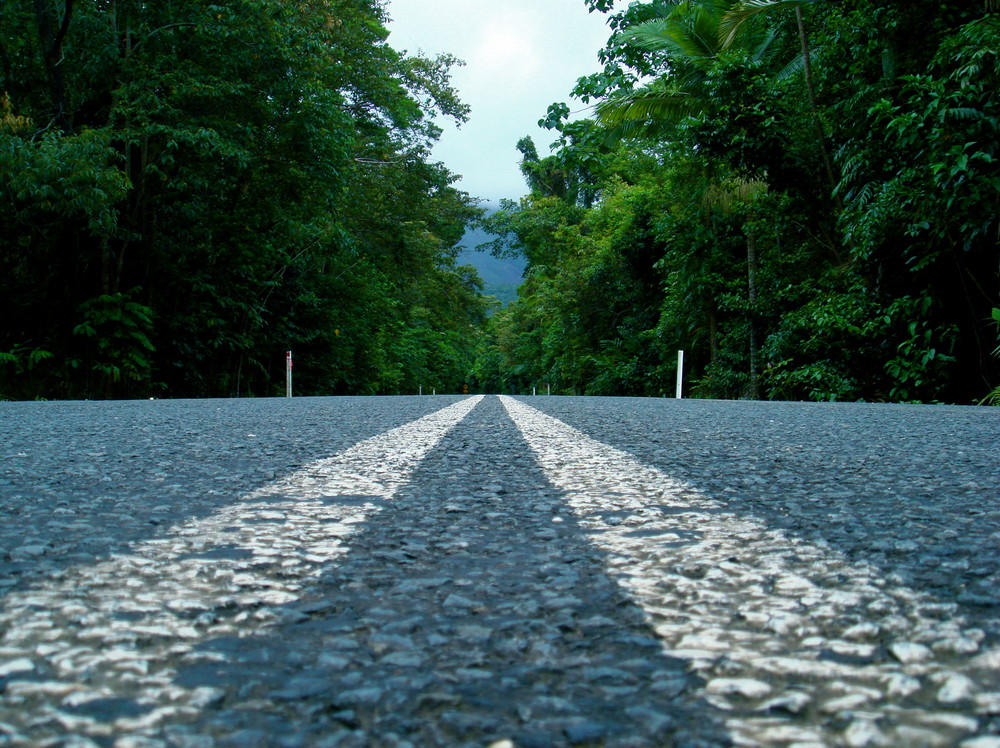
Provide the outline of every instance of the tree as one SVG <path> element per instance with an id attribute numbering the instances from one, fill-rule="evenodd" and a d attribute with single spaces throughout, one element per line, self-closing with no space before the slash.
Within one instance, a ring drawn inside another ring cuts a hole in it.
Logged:
<path id="1" fill-rule="evenodd" d="M 448 83 L 455 58 L 410 56 L 388 47 L 384 7 L 375 0 L 250 0 L 233 6 L 184 1 L 150 4 L 131 0 L 83 5 L 61 0 L 3 0 L 0 15 L 0 91 L 7 91 L 0 134 L 0 224 L 0 311 L 8 322 L 0 336 L 0 396 L 273 395 L 280 387 L 283 350 L 297 350 L 299 392 L 393 391 L 408 384 L 400 373 L 406 345 L 395 332 L 421 308 L 433 307 L 422 343 L 452 368 L 471 365 L 465 335 L 474 339 L 481 308 L 473 278 L 455 266 L 453 246 L 477 211 L 472 198 L 451 186 L 455 178 L 430 159 L 429 147 L 440 132 L 433 117 L 464 118 L 468 112 Z M 403 223 L 414 228 L 401 236 L 396 228 Z"/>
<path id="2" fill-rule="evenodd" d="M 496 319 L 487 358 L 511 386 L 549 380 L 568 392 L 655 394 L 668 378 L 672 348 L 689 350 L 693 395 L 978 402 L 1000 381 L 993 328 L 1000 284 L 996 268 L 997 233 L 995 155 L 996 3 L 834 3 L 772 0 L 639 2 L 608 16 L 613 35 L 599 58 L 604 70 L 581 79 L 573 92 L 585 101 L 599 100 L 596 127 L 612 137 L 591 154 L 594 202 L 582 204 L 563 187 L 576 144 L 563 137 L 551 158 L 526 158 L 532 196 L 494 218 L 530 261 L 520 300 Z M 543 122 L 563 133 L 569 108 L 556 103 Z M 586 0 L 591 10 L 612 11 L 609 1 Z"/>
<path id="3" fill-rule="evenodd" d="M 817 104 L 811 61 L 812 55 L 804 20 L 802 8 L 804 4 L 824 0 L 741 0 L 738 4 L 728 9 L 719 25 L 719 33 L 724 47 L 729 48 L 735 44 L 740 37 L 740 33 L 749 20 L 761 14 L 769 14 L 790 8 L 794 10 L 801 51 L 801 68 L 803 73 L 809 106 L 815 133 L 822 156 L 825 171 L 831 193 L 836 198 L 837 179 L 827 144 L 826 128 Z"/>
<path id="4" fill-rule="evenodd" d="M 735 33 L 728 33 L 725 23 L 737 4 L 726 0 L 694 2 L 686 0 L 677 4 L 665 17 L 647 22 L 625 32 L 621 39 L 633 41 L 645 50 L 666 55 L 667 71 L 656 81 L 644 87 L 607 99 L 598 106 L 598 120 L 608 127 L 612 136 L 620 137 L 638 133 L 648 137 L 662 137 L 670 131 L 678 132 L 685 123 L 700 117 L 710 119 L 724 117 L 736 122 L 743 115 L 731 116 L 732 111 L 747 111 L 762 97 L 758 86 L 748 85 L 749 97 L 736 94 L 737 87 L 732 87 L 728 100 L 719 101 L 715 81 L 733 53 L 738 57 L 737 65 L 756 68 L 769 54 L 775 36 L 763 32 L 741 34 L 737 48 Z M 752 177 L 732 176 L 726 179 L 706 181 L 701 191 L 706 205 L 732 216 L 735 201 L 746 202 L 754 193 L 768 188 L 760 175 L 766 174 L 766 161 L 753 155 L 736 160 L 733 165 Z M 748 303 L 749 397 L 759 398 L 759 338 L 757 317 L 757 261 L 756 238 L 748 220 L 745 230 Z M 717 150 L 725 153 L 734 151 L 734 138 Z"/>

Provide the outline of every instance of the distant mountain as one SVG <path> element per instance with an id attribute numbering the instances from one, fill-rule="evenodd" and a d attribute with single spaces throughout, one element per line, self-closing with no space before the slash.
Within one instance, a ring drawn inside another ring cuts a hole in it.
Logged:
<path id="1" fill-rule="evenodd" d="M 516 290 L 522 281 L 526 263 L 522 258 L 498 258 L 487 252 L 475 250 L 478 246 L 494 240 L 497 237 L 478 228 L 469 228 L 458 246 L 464 247 L 458 257 L 459 264 L 466 264 L 474 266 L 485 283 L 484 296 L 494 296 L 505 306 L 516 297 Z"/>

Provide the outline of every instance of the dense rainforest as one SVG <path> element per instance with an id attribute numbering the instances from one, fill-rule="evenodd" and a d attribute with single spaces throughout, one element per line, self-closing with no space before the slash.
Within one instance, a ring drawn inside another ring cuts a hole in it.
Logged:
<path id="1" fill-rule="evenodd" d="M 528 136 L 517 144 L 529 195 L 487 216 L 431 153 L 442 118 L 463 122 L 469 113 L 449 83 L 456 58 L 405 53 L 389 46 L 385 0 L 243 0 L 213 4 L 192 0 L 0 0 L 0 399 L 283 395 L 285 350 L 294 350 L 296 394 L 385 393 L 462 390 L 643 395 L 673 394 L 678 349 L 686 351 L 686 395 L 699 397 L 1000 403 L 1000 0 L 723 0 L 581 1 L 581 10 L 606 14 L 611 35 L 594 68 L 570 93 L 590 109 L 582 119 L 561 103 L 540 114 L 556 142 L 547 155 Z M 493 250 L 528 263 L 518 299 L 502 309 L 483 296 L 481 279 L 457 260 L 462 233 L 477 223 L 498 237 Z"/>
<path id="2" fill-rule="evenodd" d="M 388 47 L 384 3 L 379 0 L 244 0 L 213 3 L 189 0 L 0 0 L 0 398 L 235 396 L 283 394 L 286 349 L 294 350 L 296 394 L 320 394 L 416 391 L 420 384 L 455 390 L 466 382 L 488 307 L 473 269 L 457 265 L 457 243 L 478 211 L 475 200 L 452 186 L 457 178 L 429 156 L 440 131 L 436 117 L 463 121 L 469 114 L 449 84 L 455 58 L 405 54 Z"/>
<path id="3" fill-rule="evenodd" d="M 487 389 L 520 391 L 550 384 L 554 393 L 673 395 L 678 350 L 686 350 L 687 394 L 700 397 L 838 400 L 1000 402 L 1000 215 L 1000 2 L 983 0 L 917 3 L 900 0 L 698 0 L 633 2 L 623 11 L 609 0 L 584 0 L 591 11 L 608 13 L 612 36 L 601 55 L 602 70 L 581 79 L 572 94 L 594 107 L 592 118 L 574 119 L 565 103 L 551 106 L 544 121 L 558 139 L 551 155 L 541 156 L 530 137 L 518 143 L 530 195 L 487 219 L 501 253 L 523 253 L 529 264 L 518 301 L 494 316 L 476 370 Z"/>

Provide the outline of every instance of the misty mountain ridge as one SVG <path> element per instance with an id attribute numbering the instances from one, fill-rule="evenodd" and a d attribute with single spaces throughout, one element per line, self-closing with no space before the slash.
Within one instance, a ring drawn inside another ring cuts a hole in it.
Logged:
<path id="1" fill-rule="evenodd" d="M 459 245 L 461 250 L 458 256 L 458 263 L 472 265 L 477 271 L 484 282 L 484 296 L 495 296 L 504 305 L 516 298 L 516 290 L 523 280 L 526 263 L 523 258 L 499 258 L 485 251 L 477 250 L 478 246 L 488 243 L 496 239 L 496 235 L 488 233 L 480 228 L 468 228 Z"/>

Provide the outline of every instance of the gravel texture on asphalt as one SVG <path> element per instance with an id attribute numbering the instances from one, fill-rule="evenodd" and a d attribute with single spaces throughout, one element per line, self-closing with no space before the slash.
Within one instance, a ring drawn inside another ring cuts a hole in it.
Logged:
<path id="1" fill-rule="evenodd" d="M 134 542 L 155 536 L 163 528 L 183 519 L 201 516 L 237 500 L 242 495 L 310 461 L 333 455 L 361 440 L 418 418 L 461 398 L 371 397 L 90 402 L 0 402 L 0 595 L 27 580 L 49 575 L 69 564 L 82 563 L 126 548 Z"/>
<path id="2" fill-rule="evenodd" d="M 983 611 L 992 604 L 982 598 L 961 609 L 951 598 L 913 587 L 910 579 L 848 553 L 825 538 L 795 530 L 822 524 L 822 512 L 783 523 L 772 522 L 736 500 L 717 500 L 697 488 L 522 403 L 504 397 L 504 402 L 550 481 L 561 489 L 594 544 L 608 552 L 610 571 L 644 609 L 667 654 L 684 659 L 704 680 L 704 699 L 723 713 L 733 741 L 742 745 L 1000 745 L 1000 738 L 976 733 L 996 733 L 1000 690 L 1000 653 L 995 636 L 998 620 Z M 888 508 L 873 504 L 869 511 L 879 517 L 866 528 L 872 546 L 916 547 Z M 798 498 L 836 508 L 807 478 L 803 465 Z M 778 495 L 789 502 L 793 488 L 785 484 Z M 977 538 L 981 550 L 989 546 L 989 529 L 986 538 Z"/>
<path id="3" fill-rule="evenodd" d="M 532 405 L 599 440 L 628 453 L 738 512 L 808 540 L 827 541 L 851 559 L 863 560 L 915 588 L 941 595 L 947 602 L 959 604 L 966 615 L 996 624 L 1000 607 L 1000 408 L 842 403 L 819 404 L 613 398 L 531 398 Z"/>
<path id="4" fill-rule="evenodd" d="M 948 746 L 1000 748 L 1000 409 L 578 398 L 413 397 L 103 403 L 0 403 L 0 746 L 493 746 Z"/>

